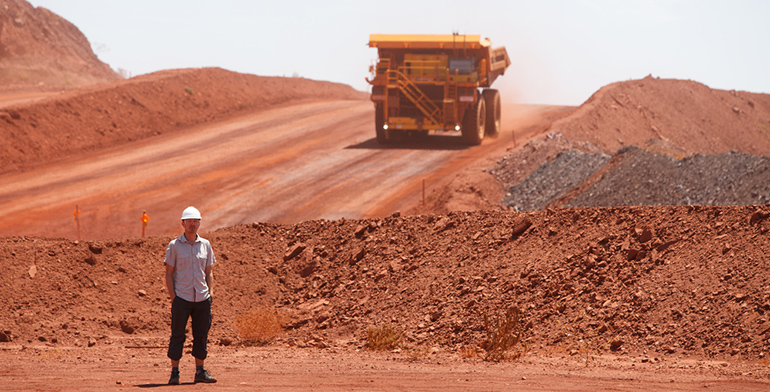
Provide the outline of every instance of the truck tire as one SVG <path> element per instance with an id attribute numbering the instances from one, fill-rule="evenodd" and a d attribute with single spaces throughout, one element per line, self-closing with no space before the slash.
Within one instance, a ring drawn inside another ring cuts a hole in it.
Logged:
<path id="1" fill-rule="evenodd" d="M 468 108 L 463 119 L 462 136 L 465 142 L 470 145 L 480 145 L 485 135 L 485 127 L 487 115 L 484 99 L 478 99 L 476 103 L 468 107 Z"/>
<path id="2" fill-rule="evenodd" d="M 483 91 L 482 96 L 486 106 L 486 126 L 485 130 L 486 134 L 492 137 L 498 136 L 501 126 L 501 101 L 499 92 L 495 89 L 487 89 Z"/>
<path id="3" fill-rule="evenodd" d="M 375 121 L 376 139 L 379 144 L 387 144 L 389 141 L 388 134 L 387 130 L 383 129 L 384 121 L 383 104 L 375 104 Z"/>

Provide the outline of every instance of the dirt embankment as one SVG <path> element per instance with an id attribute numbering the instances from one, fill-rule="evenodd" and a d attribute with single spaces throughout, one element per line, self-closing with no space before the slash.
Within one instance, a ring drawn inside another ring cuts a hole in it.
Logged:
<path id="1" fill-rule="evenodd" d="M 487 337 L 482 318 L 516 305 L 523 312 L 526 342 L 533 352 L 628 353 L 658 357 L 670 355 L 758 361 L 770 354 L 768 313 L 770 309 L 766 254 L 770 209 L 753 207 L 682 207 L 667 207 L 555 209 L 529 213 L 483 212 L 384 218 L 367 220 L 311 221 L 293 225 L 252 224 L 218 230 L 209 236 L 217 252 L 216 318 L 212 342 L 227 345 L 238 341 L 232 321 L 239 315 L 261 304 L 275 307 L 289 319 L 286 341 L 301 345 L 364 345 L 366 327 L 388 324 L 398 325 L 413 346 L 437 346 L 453 352 L 478 347 Z M 0 245 L 0 259 L 7 272 L 0 277 L 0 294 L 3 298 L 0 327 L 6 341 L 84 346 L 156 342 L 162 345 L 166 338 L 167 293 L 160 272 L 167 237 L 81 243 L 55 239 L 7 238 Z"/>
<path id="2" fill-rule="evenodd" d="M 20 90 L 32 88 L 38 90 L 65 89 L 107 81 L 117 80 L 121 77 L 107 65 L 99 60 L 92 50 L 89 41 L 76 26 L 45 8 L 35 7 L 23 0 L 4 0 L 0 5 L 0 90 Z"/>
<path id="3" fill-rule="evenodd" d="M 614 154 L 620 147 L 632 145 L 644 147 L 680 158 L 696 154 L 716 154 L 729 152 L 733 150 L 754 155 L 770 155 L 770 95 L 736 91 L 715 90 L 693 81 L 647 77 L 643 79 L 616 83 L 602 87 L 572 115 L 556 122 L 551 127 L 550 132 L 563 134 L 565 138 L 578 142 L 586 142 L 598 147 L 605 153 Z"/>
<path id="4" fill-rule="evenodd" d="M 232 72 L 217 68 L 163 71 L 122 81 L 83 88 L 30 104 L 9 107 L 0 111 L 0 137 L 7 142 L 0 146 L 0 159 L 5 163 L 0 172 L 16 171 L 46 163 L 58 159 L 86 154 L 154 136 L 177 131 L 197 125 L 267 108 L 278 105 L 312 100 L 335 99 L 366 99 L 367 95 L 343 84 L 295 78 L 263 77 Z"/>
<path id="5" fill-rule="evenodd" d="M 506 190 L 502 204 L 518 210 L 536 210 L 549 207 L 674 205 L 742 205 L 765 204 L 770 200 L 770 160 L 770 95 L 730 91 L 713 90 L 692 81 L 648 79 L 618 83 L 603 88 L 571 115 L 553 123 L 545 137 L 531 142 L 498 161 L 489 171 L 499 179 Z"/>

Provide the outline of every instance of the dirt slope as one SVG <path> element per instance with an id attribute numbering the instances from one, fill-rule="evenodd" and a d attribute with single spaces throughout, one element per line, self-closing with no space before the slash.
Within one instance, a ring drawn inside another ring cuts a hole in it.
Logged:
<path id="1" fill-rule="evenodd" d="M 4 0 L 0 5 L 0 73 L 0 90 L 41 89 L 45 90 L 67 88 L 114 80 L 121 78 L 108 65 L 100 61 L 94 53 L 88 40 L 76 26 L 45 8 L 34 7 L 24 0 Z"/>
<path id="2" fill-rule="evenodd" d="M 680 158 L 698 153 L 703 154 L 725 153 L 732 150 L 755 155 L 770 155 L 770 95 L 736 91 L 715 90 L 694 81 L 654 78 L 649 76 L 643 79 L 615 83 L 601 88 L 573 114 L 552 124 L 550 132 L 563 134 L 569 140 L 586 142 L 598 147 L 608 154 L 614 154 L 620 147 L 628 145 L 647 146 Z"/>
<path id="3" fill-rule="evenodd" d="M 4 163 L 0 172 L 16 171 L 38 166 L 60 159 L 79 156 L 159 135 L 176 132 L 195 125 L 223 119 L 291 102 L 296 103 L 306 100 L 333 99 L 365 99 L 366 95 L 346 85 L 298 78 L 263 77 L 232 72 L 216 68 L 163 71 L 126 80 L 77 89 L 33 103 L 17 105 L 0 110 L 0 137 L 7 142 L 0 146 L 0 158 Z"/>
<path id="4" fill-rule="evenodd" d="M 647 78 L 643 80 L 618 83 L 603 88 L 571 115 L 553 123 L 546 136 L 510 153 L 489 169 L 506 188 L 503 205 L 519 210 L 534 210 L 551 207 L 601 206 L 688 205 L 741 205 L 764 204 L 769 200 L 767 157 L 770 152 L 770 95 L 708 89 L 697 82 Z"/>
<path id="5" fill-rule="evenodd" d="M 476 212 L 360 220 L 311 221 L 295 225 L 252 224 L 219 230 L 209 235 L 218 255 L 213 342 L 224 344 L 237 341 L 232 321 L 240 314 L 262 304 L 273 306 L 290 319 L 288 337 L 293 344 L 365 344 L 365 328 L 392 323 L 405 331 L 412 345 L 436 345 L 452 352 L 479 346 L 486 337 L 481 316 L 497 314 L 511 305 L 523 310 L 526 342 L 534 352 L 608 352 L 760 360 L 770 353 L 768 312 L 770 308 L 766 256 L 770 209 L 751 207 L 650 207 L 646 208 L 560 209 L 528 213 Z M 45 342 L 62 345 L 126 344 L 143 339 L 160 342 L 165 340 L 167 296 L 161 276 L 164 248 L 170 237 L 79 243 L 64 240 L 24 238 L 2 239 L 0 261 L 8 270 L 0 279 L 0 293 L 5 299 L 0 317 L 4 340 L 24 344 Z M 515 230 L 524 221 L 530 225 L 522 234 Z"/>

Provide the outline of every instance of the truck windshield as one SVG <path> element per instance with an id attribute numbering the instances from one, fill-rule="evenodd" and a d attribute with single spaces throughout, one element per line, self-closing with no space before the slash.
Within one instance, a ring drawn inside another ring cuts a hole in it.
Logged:
<path id="1" fill-rule="evenodd" d="M 472 59 L 449 59 L 449 65 L 450 73 L 454 75 L 469 75 L 472 73 L 472 69 L 473 63 Z"/>

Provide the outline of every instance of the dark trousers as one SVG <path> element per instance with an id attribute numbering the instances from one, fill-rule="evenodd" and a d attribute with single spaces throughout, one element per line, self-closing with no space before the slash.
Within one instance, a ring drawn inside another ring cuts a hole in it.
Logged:
<path id="1" fill-rule="evenodd" d="M 173 360 L 180 360 L 183 354 L 183 348 L 186 337 L 185 329 L 186 329 L 187 320 L 191 318 L 193 339 L 192 354 L 195 358 L 203 360 L 207 358 L 207 337 L 212 323 L 211 308 L 212 298 L 199 302 L 189 302 L 177 296 L 173 299 L 171 310 L 171 336 L 168 351 L 168 357 Z"/>

